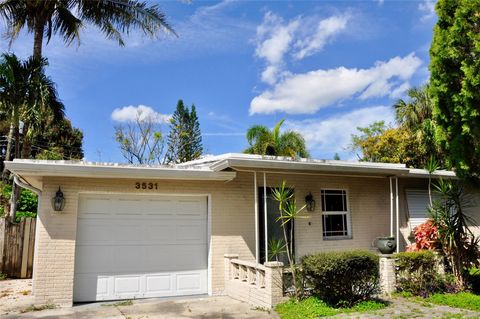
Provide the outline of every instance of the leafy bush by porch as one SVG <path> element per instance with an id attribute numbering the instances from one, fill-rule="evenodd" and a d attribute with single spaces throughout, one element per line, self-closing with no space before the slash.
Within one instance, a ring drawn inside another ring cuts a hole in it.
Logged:
<path id="1" fill-rule="evenodd" d="M 422 250 L 423 251 L 411 252 L 405 252 L 396 254 L 397 282 L 397 291 L 403 293 L 408 293 L 417 296 L 427 297 L 434 293 L 447 291 L 454 288 L 453 280 L 448 280 L 448 277 L 439 274 L 437 264 L 438 263 L 437 258 L 432 251 Z"/>
<path id="2" fill-rule="evenodd" d="M 378 301 L 362 301 L 349 308 L 335 308 L 328 305 L 323 301 L 316 297 L 310 297 L 299 302 L 293 299 L 292 299 L 275 307 L 275 310 L 282 319 L 306 319 L 332 316 L 343 313 L 365 312 L 378 310 L 386 307 L 386 304 Z"/>
<path id="3" fill-rule="evenodd" d="M 359 301 L 368 299 L 379 292 L 379 275 L 378 256 L 367 251 L 351 251 L 347 252 L 333 252 L 308 255 L 302 258 L 302 266 L 306 278 L 307 284 L 313 288 L 313 293 L 328 304 L 335 306 L 351 306 Z"/>

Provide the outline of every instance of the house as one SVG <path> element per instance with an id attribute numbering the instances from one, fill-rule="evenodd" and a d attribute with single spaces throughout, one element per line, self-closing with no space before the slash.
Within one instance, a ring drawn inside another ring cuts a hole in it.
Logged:
<path id="1" fill-rule="evenodd" d="M 294 193 L 299 207 L 309 198 L 310 210 L 294 224 L 294 248 L 297 258 L 312 252 L 352 249 L 375 249 L 373 244 L 377 236 L 396 235 L 399 251 L 408 243 L 412 227 L 426 218 L 428 174 L 425 170 L 408 168 L 399 164 L 280 158 L 241 154 L 224 154 L 169 167 L 165 166 L 153 167 L 62 161 L 18 160 L 6 163 L 6 167 L 15 175 L 17 184 L 37 191 L 40 195 L 34 263 L 34 293 L 37 303 L 53 303 L 69 307 L 74 302 L 204 294 L 223 294 L 225 287 L 224 254 L 238 254 L 241 259 L 262 264 L 268 255 L 267 241 L 280 237 L 276 202 L 271 198 L 271 190 L 285 180 Z M 58 191 L 64 198 L 64 208 L 57 212 L 52 202 Z M 455 178 L 454 172 L 436 170 L 431 178 Z"/>

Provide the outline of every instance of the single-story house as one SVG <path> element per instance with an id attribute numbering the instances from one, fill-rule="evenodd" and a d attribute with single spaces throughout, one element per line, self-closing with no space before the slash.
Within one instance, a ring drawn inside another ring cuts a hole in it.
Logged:
<path id="1" fill-rule="evenodd" d="M 34 263 L 34 295 L 37 303 L 52 303 L 69 307 L 75 302 L 205 294 L 214 295 L 224 293 L 224 254 L 237 254 L 244 260 L 262 264 L 268 256 L 268 242 L 272 238 L 280 238 L 277 205 L 270 192 L 284 181 L 293 191 L 299 207 L 308 199 L 310 208 L 294 225 L 294 250 L 297 258 L 313 252 L 354 249 L 375 250 L 374 241 L 378 236 L 395 235 L 400 251 L 408 244 L 412 228 L 426 218 L 428 174 L 425 170 L 407 168 L 403 165 L 332 160 L 293 159 L 241 154 L 224 154 L 172 166 L 140 166 L 72 161 L 17 160 L 5 163 L 19 185 L 36 191 L 40 194 Z M 448 171 L 435 171 L 431 178 L 455 178 L 455 173 Z M 64 206 L 53 202 L 57 192 L 64 197 Z"/>

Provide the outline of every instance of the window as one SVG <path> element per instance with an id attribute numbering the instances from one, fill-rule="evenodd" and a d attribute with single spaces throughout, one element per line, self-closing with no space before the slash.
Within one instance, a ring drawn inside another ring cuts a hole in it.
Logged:
<path id="1" fill-rule="evenodd" d="M 350 236 L 350 219 L 348 205 L 347 194 L 347 190 L 322 189 L 321 192 L 322 207 L 323 221 L 323 238 L 344 238 Z"/>

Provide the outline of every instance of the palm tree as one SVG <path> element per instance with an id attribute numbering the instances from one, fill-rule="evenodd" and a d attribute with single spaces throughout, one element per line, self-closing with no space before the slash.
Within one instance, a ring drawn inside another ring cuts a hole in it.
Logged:
<path id="1" fill-rule="evenodd" d="M 5 0 L 0 3 L 0 13 L 4 18 L 7 24 L 7 35 L 10 39 L 10 43 L 16 39 L 22 29 L 26 28 L 28 32 L 34 35 L 33 57 L 39 59 L 42 55 L 42 47 L 44 38 L 49 42 L 53 34 L 59 34 L 68 45 L 75 39 L 80 41 L 80 31 L 85 22 L 95 25 L 104 33 L 107 38 L 118 41 L 119 45 L 124 46 L 123 34 L 128 34 L 132 28 L 140 28 L 146 35 L 154 36 L 161 30 L 176 34 L 167 22 L 164 14 L 159 9 L 157 5 L 149 6 L 144 2 L 140 2 L 136 0 L 62 0 Z"/>
<path id="2" fill-rule="evenodd" d="M 15 158 L 20 158 L 20 146 L 23 144 L 22 157 L 28 157 L 30 154 L 30 145 L 34 129 L 38 131 L 41 120 L 46 114 L 51 114 L 57 118 L 62 118 L 64 106 L 58 99 L 57 93 L 53 81 L 45 75 L 44 69 L 47 64 L 46 59 L 36 59 L 32 57 L 25 61 L 21 61 L 13 54 L 2 54 L 0 62 L 0 111 L 5 114 L 10 123 L 10 128 L 7 149 L 6 160 L 10 160 L 13 136 L 14 134 L 15 148 Z M 17 201 L 20 189 L 13 184 L 11 204 L 11 212 L 12 220 L 15 220 Z M 23 143 L 21 141 L 19 129 L 20 123 L 23 123 Z"/>
<path id="3" fill-rule="evenodd" d="M 432 105 L 428 90 L 428 84 L 420 88 L 410 88 L 407 93 L 409 100 L 407 101 L 400 99 L 394 105 L 396 119 L 398 123 L 405 126 L 415 132 L 425 121 L 432 119 Z"/>
<path id="4" fill-rule="evenodd" d="M 276 156 L 286 156 L 296 158 L 296 157 L 307 158 L 309 155 L 305 145 L 305 141 L 302 135 L 293 131 L 288 131 L 284 133 L 280 133 L 280 128 L 285 120 L 281 119 L 275 126 L 273 130 L 271 130 L 265 126 L 261 125 L 255 125 L 248 129 L 246 136 L 250 146 L 243 153 Z"/>
<path id="5" fill-rule="evenodd" d="M 23 122 L 23 133 L 24 139 L 22 157 L 28 157 L 30 153 L 29 144 L 31 138 L 34 130 L 38 130 L 42 118 L 48 114 L 52 115 L 57 119 L 63 118 L 63 114 L 64 106 L 58 98 L 55 85 L 51 79 L 45 75 L 45 68 L 48 64 L 46 59 L 36 59 L 32 57 L 25 61 L 21 61 L 13 54 L 2 54 L 0 61 L 0 110 L 10 122 L 10 129 L 7 149 L 6 160 L 11 160 L 11 142 L 15 139 L 15 157 L 20 158 L 20 144 L 21 146 L 19 125 Z"/>

